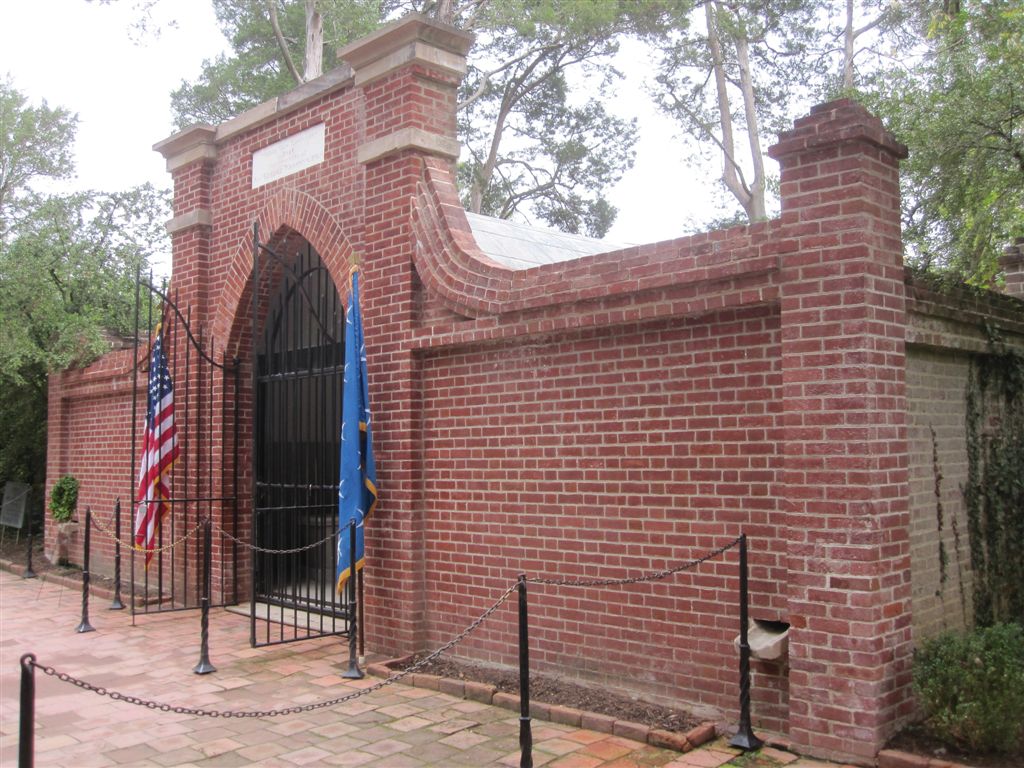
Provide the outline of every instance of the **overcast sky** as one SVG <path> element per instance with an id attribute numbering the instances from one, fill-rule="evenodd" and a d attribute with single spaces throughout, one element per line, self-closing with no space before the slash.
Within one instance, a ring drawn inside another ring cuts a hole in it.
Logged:
<path id="1" fill-rule="evenodd" d="M 203 60 L 229 48 L 217 27 L 209 0 L 165 0 L 156 6 L 157 21 L 172 14 L 179 25 L 135 43 L 129 30 L 136 16 L 134 0 L 123 0 L 107 5 L 81 0 L 16 0 L 4 4 L 4 31 L 0 54 L 0 77 L 10 76 L 14 86 L 36 105 L 44 98 L 50 106 L 63 106 L 79 115 L 76 149 L 77 178 L 69 183 L 75 189 L 121 190 L 148 181 L 165 188 L 171 184 L 162 157 L 152 150 L 153 144 L 171 134 L 170 92 L 184 80 L 197 77 Z M 685 164 L 682 143 L 674 139 L 672 125 L 652 109 L 635 81 L 621 90 L 615 107 L 642 120 L 636 165 L 610 194 L 611 202 L 619 208 L 618 220 L 607 238 L 616 243 L 643 243 L 686 234 L 693 218 L 708 215 L 710 177 L 699 177 Z M 635 72 L 649 70 L 649 63 L 637 59 Z"/>

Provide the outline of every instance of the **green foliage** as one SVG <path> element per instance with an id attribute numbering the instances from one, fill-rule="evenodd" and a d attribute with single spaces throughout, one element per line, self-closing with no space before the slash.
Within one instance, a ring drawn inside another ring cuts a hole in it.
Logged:
<path id="1" fill-rule="evenodd" d="M 478 31 L 477 42 L 461 92 L 460 135 L 469 156 L 459 167 L 463 204 L 470 210 L 502 218 L 531 214 L 564 231 L 602 237 L 613 223 L 616 211 L 603 196 L 603 190 L 614 184 L 633 163 L 637 122 L 610 116 L 604 105 L 620 76 L 609 65 L 618 47 L 617 38 L 638 24 L 626 2 L 582 3 L 577 0 L 549 1 L 493 5 L 506 13 L 488 15 L 486 28 Z M 581 97 L 580 78 L 586 79 L 591 95 Z M 514 4 L 519 13 L 507 13 Z"/>
<path id="2" fill-rule="evenodd" d="M 720 164 L 723 189 L 743 208 L 745 221 L 763 219 L 767 214 L 766 193 L 774 183 L 766 169 L 763 148 L 769 146 L 779 131 L 790 128 L 796 102 L 807 93 L 807 84 L 823 77 L 823 62 L 810 55 L 811 44 L 820 31 L 813 24 L 819 5 L 808 0 L 743 0 L 739 2 L 710 2 L 702 4 L 692 24 L 677 24 L 661 48 L 655 96 L 660 109 L 676 121 L 685 138 L 693 143 L 695 160 L 703 164 L 714 155 Z"/>
<path id="3" fill-rule="evenodd" d="M 902 165 L 904 238 L 910 249 L 909 258 L 926 267 L 949 271 L 977 285 L 988 286 L 998 270 L 998 257 L 1003 246 L 1024 234 L 1024 134 L 1024 16 L 1024 7 L 1014 0 L 993 0 L 989 2 L 964 2 L 957 13 L 933 17 L 924 58 L 908 68 L 901 65 L 879 74 L 860 95 L 910 149 L 910 156 Z"/>
<path id="4" fill-rule="evenodd" d="M 1021 749 L 1024 736 L 1024 628 L 1019 624 L 1000 624 L 963 635 L 948 633 L 928 641 L 914 653 L 913 685 L 925 717 L 924 725 L 937 738 L 952 746 L 974 752 L 1013 752 Z"/>
<path id="5" fill-rule="evenodd" d="M 1024 532 L 1024 357 L 996 343 L 994 353 L 976 359 L 968 385 L 966 426 L 968 474 L 963 492 L 967 514 L 971 565 L 973 573 L 975 623 L 980 626 L 1024 618 Z"/>
<path id="6" fill-rule="evenodd" d="M 51 490 L 49 508 L 51 514 L 56 521 L 61 522 L 70 521 L 77 507 L 79 487 L 79 482 L 73 475 L 64 475 L 56 482 Z"/>
<path id="7" fill-rule="evenodd" d="M 72 147 L 77 118 L 62 108 L 49 108 L 45 101 L 38 107 L 30 107 L 26 97 L 15 89 L 9 81 L 0 81 L 0 243 L 21 209 L 22 197 L 30 182 L 38 178 L 65 179 L 73 174 Z"/>
<path id="8" fill-rule="evenodd" d="M 618 76 L 610 64 L 620 36 L 664 29 L 671 9 L 684 0 L 446 0 L 320 0 L 316 5 L 324 20 L 325 70 L 336 65 L 335 49 L 372 30 L 378 24 L 415 10 L 474 32 L 477 36 L 461 95 L 459 132 L 469 157 L 458 170 L 465 203 L 470 210 L 506 218 L 519 214 L 534 216 L 564 230 L 601 236 L 611 227 L 616 211 L 602 195 L 633 164 L 636 122 L 614 117 L 603 107 Z M 273 32 L 265 0 L 212 0 L 223 33 L 231 42 L 233 53 L 207 62 L 198 80 L 183 85 L 171 95 L 177 127 L 198 122 L 219 123 L 298 85 Z M 304 2 L 275 0 L 279 22 L 292 61 L 301 61 L 305 40 Z M 590 96 L 582 96 L 584 79 L 590 85 Z"/>
<path id="9" fill-rule="evenodd" d="M 289 72 L 271 26 L 265 0 L 211 0 L 222 32 L 232 45 L 233 53 L 205 61 L 200 75 L 195 82 L 184 82 L 171 96 L 175 127 L 180 128 L 197 123 L 218 124 L 299 85 Z M 324 71 L 337 65 L 336 48 L 371 31 L 380 21 L 380 0 L 321 0 L 316 4 L 324 20 Z M 300 62 L 306 51 L 304 3 L 276 0 L 281 28 L 293 59 Z"/>
<path id="10" fill-rule="evenodd" d="M 5 232 L 0 241 L 0 406 L 0 478 L 21 480 L 41 489 L 45 476 L 47 377 L 49 372 L 87 363 L 110 348 L 111 337 L 131 333 L 136 271 L 146 268 L 149 255 L 166 247 L 166 234 L 162 225 L 168 216 L 167 195 L 148 185 L 114 195 L 91 192 L 45 196 L 34 192 L 28 184 L 30 178 L 22 175 L 23 184 L 10 190 L 17 206 L 4 211 Z M 60 131 L 50 130 L 20 146 L 4 143 L 0 148 L 0 169 L 25 163 L 26 146 L 60 159 L 68 147 L 52 145 L 53 136 L 62 136 L 70 146 L 74 135 L 74 118 L 61 110 L 53 110 L 65 120 Z M 71 172 L 68 159 L 50 167 L 49 175 L 60 177 Z M 30 111 L 21 96 L 9 99 Z M 42 160 L 32 160 L 34 167 L 47 169 Z M 8 92 L 0 89 L 0 96 L 8 100 Z M 21 114 L 14 117 L 26 124 Z"/>

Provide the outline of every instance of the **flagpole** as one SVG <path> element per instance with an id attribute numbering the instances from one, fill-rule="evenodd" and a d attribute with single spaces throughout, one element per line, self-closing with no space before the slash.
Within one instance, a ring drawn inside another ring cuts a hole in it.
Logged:
<path id="1" fill-rule="evenodd" d="M 356 603 L 356 596 L 357 592 L 356 585 L 357 578 L 356 559 L 356 545 L 357 523 L 353 517 L 349 524 L 349 533 L 350 573 L 347 584 L 347 588 L 349 599 L 349 668 L 340 676 L 345 679 L 361 679 L 365 676 L 358 666 L 357 653 L 357 617 L 358 611 Z"/>

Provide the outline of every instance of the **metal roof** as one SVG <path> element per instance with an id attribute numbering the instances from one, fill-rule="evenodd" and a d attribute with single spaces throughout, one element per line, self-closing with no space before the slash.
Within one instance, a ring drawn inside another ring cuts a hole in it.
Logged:
<path id="1" fill-rule="evenodd" d="M 527 269 L 541 265 L 563 262 L 594 254 L 606 253 L 621 249 L 627 246 L 588 237 L 513 222 L 473 213 L 467 211 L 466 215 L 478 247 L 489 257 L 513 270 Z"/>

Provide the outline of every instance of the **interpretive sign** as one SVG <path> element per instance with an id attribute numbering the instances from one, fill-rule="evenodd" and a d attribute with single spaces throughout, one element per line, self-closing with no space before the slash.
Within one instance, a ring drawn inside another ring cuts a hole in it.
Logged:
<path id="1" fill-rule="evenodd" d="M 31 485 L 15 482 L 9 482 L 5 485 L 2 504 L 0 508 L 0 525 L 21 529 L 23 525 L 31 488 Z"/>
<path id="2" fill-rule="evenodd" d="M 253 153 L 252 160 L 252 188 L 255 189 L 266 184 L 323 162 L 325 143 L 325 124 L 321 123 L 285 138 Z"/>

